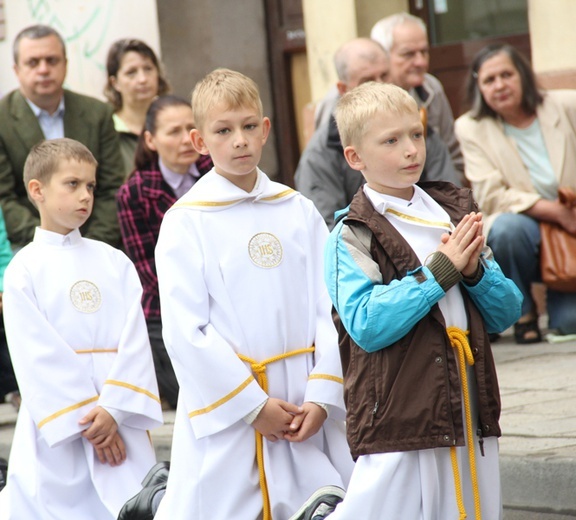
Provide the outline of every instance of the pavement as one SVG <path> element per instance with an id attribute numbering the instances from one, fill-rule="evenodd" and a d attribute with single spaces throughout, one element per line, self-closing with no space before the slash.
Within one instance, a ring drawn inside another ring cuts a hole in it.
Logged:
<path id="1" fill-rule="evenodd" d="M 514 343 L 511 331 L 507 331 L 493 346 L 498 372 L 503 408 L 501 419 L 503 435 L 500 441 L 500 456 L 504 509 L 504 520 L 564 520 L 576 518 L 576 339 L 560 343 L 541 343 L 519 346 Z M 174 415 L 174 411 L 166 411 L 164 415 L 165 425 L 151 432 L 158 460 L 169 460 Z M 16 413 L 10 404 L 1 404 L 0 409 L 0 456 L 7 458 L 13 436 Z"/>

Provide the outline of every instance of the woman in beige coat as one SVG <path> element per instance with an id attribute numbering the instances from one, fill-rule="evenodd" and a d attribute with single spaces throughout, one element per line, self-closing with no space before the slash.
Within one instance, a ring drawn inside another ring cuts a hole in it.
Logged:
<path id="1" fill-rule="evenodd" d="M 542 91 L 538 89 L 533 71 L 525 58 L 514 48 L 506 44 L 492 44 L 481 50 L 473 60 L 467 90 L 467 100 L 471 109 L 457 120 L 455 129 L 464 155 L 466 176 L 472 185 L 475 197 L 485 215 L 487 241 L 504 273 L 516 283 L 524 295 L 523 315 L 515 326 L 516 343 L 531 343 L 541 341 L 536 306 L 531 293 L 531 284 L 540 280 L 539 258 L 540 240 L 539 221 L 550 221 L 558 224 L 571 234 L 576 234 L 576 210 L 569 210 L 557 201 L 558 186 L 570 186 L 576 189 L 576 90 Z M 576 294 L 547 290 L 548 327 L 561 335 L 576 333 Z"/>

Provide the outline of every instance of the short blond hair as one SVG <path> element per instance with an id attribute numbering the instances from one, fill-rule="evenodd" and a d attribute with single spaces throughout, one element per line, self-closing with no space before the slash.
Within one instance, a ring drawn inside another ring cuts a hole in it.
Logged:
<path id="1" fill-rule="evenodd" d="M 367 82 L 356 87 L 343 95 L 338 102 L 335 112 L 335 118 L 343 147 L 360 145 L 370 122 L 376 114 L 386 113 L 397 115 L 408 113 L 418 114 L 418 107 L 414 99 L 403 89 L 394 85 L 375 82 Z"/>
<path id="2" fill-rule="evenodd" d="M 35 179 L 45 183 L 49 182 L 53 174 L 57 171 L 60 166 L 61 162 L 66 160 L 90 164 L 96 168 L 98 163 L 88 148 L 83 144 L 75 140 L 68 138 L 58 138 L 60 139 L 45 140 L 38 143 L 31 148 L 24 165 L 23 174 L 24 183 L 27 189 L 30 180 Z"/>
<path id="3" fill-rule="evenodd" d="M 258 87 L 254 81 L 241 73 L 225 68 L 217 68 L 197 83 L 192 93 L 192 105 L 194 120 L 197 128 L 201 129 L 205 123 L 207 114 L 213 107 L 222 103 L 229 109 L 237 109 L 241 107 L 256 108 L 260 117 L 264 113 Z"/>

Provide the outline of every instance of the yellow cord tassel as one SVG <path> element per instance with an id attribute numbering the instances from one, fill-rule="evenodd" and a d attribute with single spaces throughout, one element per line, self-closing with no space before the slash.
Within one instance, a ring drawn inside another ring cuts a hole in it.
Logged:
<path id="1" fill-rule="evenodd" d="M 455 486 L 456 498 L 457 503 L 459 512 L 459 520 L 465 520 L 467 517 L 464 504 L 463 495 L 460 477 L 457 458 L 456 448 L 453 445 L 450 449 L 450 453 L 453 472 Z"/>
<path id="2" fill-rule="evenodd" d="M 468 452 L 470 468 L 470 472 L 474 501 L 476 520 L 481 520 L 481 509 L 476 466 L 471 411 L 466 365 L 474 366 L 474 360 L 467 337 L 468 333 L 456 327 L 449 327 L 447 331 L 452 347 L 456 349 L 460 369 L 461 383 L 463 391 L 465 419 L 468 443 Z M 467 519 L 464 503 L 463 495 L 456 454 L 456 449 L 453 445 L 451 448 L 451 458 L 454 476 L 457 502 L 461 520 Z"/>
<path id="3" fill-rule="evenodd" d="M 252 371 L 255 375 L 258 383 L 264 392 L 268 393 L 268 380 L 266 372 L 267 365 L 280 360 L 302 354 L 312 353 L 316 350 L 312 347 L 300 349 L 275 356 L 259 362 L 242 354 L 237 355 L 243 361 L 249 363 Z M 256 443 L 256 457 L 258 468 L 260 485 L 263 502 L 263 520 L 271 520 L 272 517 L 264 465 L 263 442 L 263 435 L 255 429 Z"/>

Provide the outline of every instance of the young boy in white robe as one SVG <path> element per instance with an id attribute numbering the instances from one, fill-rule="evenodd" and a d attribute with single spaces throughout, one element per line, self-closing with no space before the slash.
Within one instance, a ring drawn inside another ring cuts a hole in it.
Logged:
<path id="1" fill-rule="evenodd" d="M 168 211 L 163 221 L 156 251 L 164 337 L 181 388 L 173 435 L 171 466 L 166 492 L 154 519 L 160 520 L 196 519 L 283 520 L 319 485 L 346 486 L 353 465 L 344 434 L 343 382 L 335 329 L 331 316 L 331 305 L 323 280 L 323 248 L 328 231 L 313 203 L 288 187 L 272 181 L 257 167 L 270 129 L 270 120 L 263 116 L 257 85 L 244 75 L 225 69 L 216 69 L 195 86 L 192 99 L 196 127 L 190 135 L 197 152 L 211 155 L 215 167 Z"/>
<path id="2" fill-rule="evenodd" d="M 339 319 L 340 344 L 344 375 L 348 440 L 356 465 L 346 494 L 334 488 L 317 490 L 292 519 L 435 520 L 477 519 L 498 520 L 502 514 L 498 453 L 500 398 L 488 332 L 500 332 L 516 322 L 521 313 L 521 294 L 512 281 L 505 278 L 483 241 L 482 218 L 470 191 L 444 182 L 417 183 L 426 159 L 423 129 L 416 103 L 404 90 L 389 84 L 365 83 L 342 97 L 335 113 L 347 163 L 367 179 L 331 233 L 327 243 L 325 279 Z"/>
<path id="3" fill-rule="evenodd" d="M 18 252 L 5 271 L 4 310 L 7 339 L 22 397 L 11 450 L 7 485 L 0 495 L 0 516 L 1 520 L 42 519 L 114 520 L 125 501 L 141 489 L 141 481 L 155 462 L 155 453 L 147 430 L 162 425 L 162 415 L 152 358 L 141 303 L 141 286 L 133 264 L 122 252 L 102 242 L 83 238 L 78 230 L 89 217 L 93 207 L 97 163 L 90 151 L 81 143 L 67 138 L 41 142 L 32 149 L 24 166 L 24 178 L 29 197 L 40 213 L 40 224 L 31 243 Z"/>

